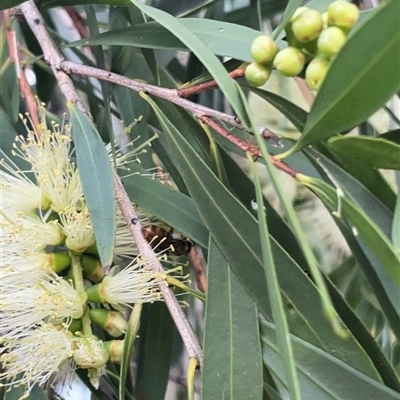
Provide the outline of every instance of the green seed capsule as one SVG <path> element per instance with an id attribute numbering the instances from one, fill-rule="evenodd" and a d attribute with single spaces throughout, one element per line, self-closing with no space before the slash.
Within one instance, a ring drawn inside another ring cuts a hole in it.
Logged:
<path id="1" fill-rule="evenodd" d="M 253 62 L 246 67 L 245 76 L 249 84 L 253 86 L 257 87 L 261 86 L 265 84 L 269 78 L 271 73 L 271 68 L 258 63 Z"/>
<path id="2" fill-rule="evenodd" d="M 297 16 L 293 21 L 291 25 L 292 30 L 295 38 L 302 43 L 312 41 L 318 37 L 323 28 L 323 22 L 321 14 L 315 10 L 306 10 Z"/>
<path id="3" fill-rule="evenodd" d="M 339 0 L 330 4 L 328 8 L 328 26 L 336 26 L 348 32 L 356 23 L 359 17 L 359 9 L 353 4 L 343 0 Z"/>
<path id="4" fill-rule="evenodd" d="M 344 32 L 339 28 L 335 26 L 331 26 L 324 30 L 323 30 L 318 39 L 318 43 L 317 44 L 319 52 L 325 56 L 330 57 L 336 54 L 342 48 L 346 41 L 346 36 Z"/>
<path id="5" fill-rule="evenodd" d="M 294 12 L 292 16 L 289 21 L 289 23 L 293 22 L 293 21 L 297 16 L 306 11 L 311 10 L 307 7 L 303 6 L 302 7 L 298 7 Z"/>
<path id="6" fill-rule="evenodd" d="M 305 80 L 307 85 L 311 90 L 318 91 L 324 79 L 329 67 L 329 62 L 325 58 L 317 57 L 310 62 L 306 69 L 305 76 Z"/>
<path id="7" fill-rule="evenodd" d="M 294 47 L 288 47 L 278 52 L 273 62 L 274 67 L 284 76 L 292 77 L 298 75 L 302 70 L 304 66 L 305 61 L 305 57 L 303 53 L 298 49 Z"/>
<path id="8" fill-rule="evenodd" d="M 256 38 L 252 43 L 250 51 L 252 57 L 255 62 L 261 64 L 267 64 L 271 62 L 275 56 L 279 49 L 276 44 L 272 38 L 266 35 L 263 35 Z"/>

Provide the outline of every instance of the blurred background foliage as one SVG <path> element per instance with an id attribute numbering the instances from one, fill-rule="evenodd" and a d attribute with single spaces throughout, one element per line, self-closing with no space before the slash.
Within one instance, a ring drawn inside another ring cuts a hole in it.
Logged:
<path id="1" fill-rule="evenodd" d="M 322 309 L 319 289 L 314 285 L 303 249 L 287 219 L 287 208 L 282 204 L 263 160 L 257 159 L 256 166 L 261 183 L 279 286 L 283 296 L 284 316 L 288 322 L 303 399 L 396 399 L 400 392 L 399 284 L 388 271 L 384 255 L 360 234 L 363 224 L 373 227 L 366 234 L 373 243 L 382 237 L 399 259 L 400 201 L 400 132 L 399 75 L 384 102 L 360 122 L 351 123 L 342 133 L 348 136 L 378 138 L 390 144 L 389 153 L 372 154 L 360 144 L 358 157 L 341 150 L 334 152 L 325 138 L 316 138 L 311 145 L 292 155 L 285 161 L 299 172 L 324 182 L 332 188 L 337 198 L 311 189 L 295 179 L 278 170 L 280 184 L 294 209 L 316 258 L 337 314 L 348 332 L 346 340 L 336 334 Z M 276 342 L 274 318 L 262 268 L 268 268 L 261 257 L 263 237 L 258 231 L 256 195 L 252 167 L 244 153 L 213 132 L 209 138 L 199 123 L 188 112 L 165 100 L 153 99 L 165 117 L 181 134 L 182 149 L 189 148 L 193 171 L 170 146 L 174 131 L 167 133 L 162 120 L 139 94 L 118 86 L 77 75 L 71 75 L 77 89 L 89 108 L 104 143 L 127 136 L 138 146 L 158 132 L 159 137 L 141 158 L 136 172 L 148 175 L 132 175 L 124 181 L 130 199 L 196 242 L 200 260 L 208 276 L 207 305 L 185 295 L 185 312 L 204 347 L 204 370 L 197 374 L 194 386 L 196 399 L 290 399 L 282 351 Z M 190 48 L 156 23 L 128 0 L 41 0 L 40 9 L 53 39 L 66 59 L 118 73 L 128 77 L 171 89 L 207 75 L 207 68 Z M 264 0 L 149 0 L 145 4 L 179 18 L 229 69 L 249 60 L 250 43 L 261 31 L 272 33 L 278 27 L 286 7 L 296 8 L 302 1 Z M 159 400 L 187 399 L 186 372 L 189 364 L 181 340 L 164 304 L 145 305 L 141 320 L 140 334 L 127 380 L 129 391 L 136 399 Z M 238 83 L 244 87 L 255 123 L 268 128 L 282 137 L 283 150 L 271 142 L 266 143 L 272 155 L 289 149 L 299 137 L 313 110 L 314 97 L 301 78 L 289 79 L 273 74 L 260 96 L 249 90 L 242 78 Z M 26 23 L 14 20 L 12 25 L 17 34 L 24 71 L 33 91 L 47 106 L 49 119 L 60 120 L 66 110 L 65 100 L 35 38 Z M 17 115 L 26 111 L 5 38 L 5 21 L 3 17 L 0 41 L 0 121 L 2 150 L 9 152 L 15 136 L 25 131 Z M 98 391 L 92 390 L 84 374 L 77 374 L 82 378 L 68 388 L 58 387 L 31 393 L 31 399 L 53 398 L 74 399 L 81 398 L 118 399 L 118 381 L 111 375 L 104 379 Z M 215 89 L 193 96 L 189 100 L 231 114 L 232 109 L 222 91 Z M 340 210 L 340 196 L 346 197 L 362 214 L 358 223 Z M 379 87 L 379 75 L 368 84 L 369 95 L 353 108 L 365 109 Z M 368 20 L 379 1 L 356 1 Z M 360 36 L 380 35 L 383 44 L 392 40 L 385 32 L 362 30 L 364 21 L 359 22 Z M 156 167 L 166 173 L 170 186 L 164 186 L 150 176 Z M 399 63 L 398 46 L 395 51 L 375 63 Z M 330 0 L 312 0 L 312 6 L 324 12 Z M 380 170 L 381 163 L 389 154 L 395 161 L 392 168 Z M 369 67 L 354 56 L 349 62 L 358 65 L 360 75 Z M 21 3 L 14 0 L 2 0 L 0 7 L 6 9 Z M 348 117 L 353 111 L 344 104 L 340 111 Z M 278 44 L 285 46 L 284 35 L 279 35 Z M 6 399 L 19 398 L 15 392 L 7 394 Z M 340 72 L 345 79 L 346 69 L 342 62 Z M 256 145 L 255 139 L 246 134 L 245 139 Z M 221 169 L 215 170 L 215 159 L 221 163 Z M 118 367 L 109 366 L 118 377 Z M 325 100 L 334 94 L 324 92 Z M 233 128 L 233 134 L 244 135 Z"/>

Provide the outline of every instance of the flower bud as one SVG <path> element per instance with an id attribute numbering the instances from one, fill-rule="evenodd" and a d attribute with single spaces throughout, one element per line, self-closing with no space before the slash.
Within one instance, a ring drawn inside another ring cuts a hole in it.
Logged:
<path id="1" fill-rule="evenodd" d="M 57 253 L 48 254 L 48 256 L 52 258 L 52 267 L 55 272 L 58 273 L 70 266 L 71 262 L 71 258 L 68 252 L 69 251 L 64 250 L 63 251 L 55 252 Z"/>
<path id="2" fill-rule="evenodd" d="M 73 319 L 69 325 L 67 330 L 73 333 L 77 332 L 82 330 L 82 320 L 80 319 Z"/>
<path id="3" fill-rule="evenodd" d="M 356 23 L 359 17 L 359 9 L 353 4 L 343 0 L 339 0 L 330 4 L 328 8 L 328 26 L 336 26 L 348 32 Z"/>
<path id="4" fill-rule="evenodd" d="M 303 43 L 308 42 L 318 37 L 323 27 L 323 22 L 321 14 L 315 10 L 307 10 L 298 15 L 293 21 L 291 25 L 292 30 L 295 38 L 299 41 Z"/>
<path id="5" fill-rule="evenodd" d="M 272 38 L 266 35 L 261 35 L 256 38 L 252 43 L 250 51 L 252 57 L 256 63 L 263 64 L 267 64 L 271 62 L 275 56 L 279 49 L 276 44 Z"/>
<path id="6" fill-rule="evenodd" d="M 292 77 L 298 75 L 302 70 L 304 66 L 305 61 L 305 57 L 303 53 L 299 49 L 292 47 L 288 47 L 280 51 L 279 51 L 274 60 L 273 64 L 276 69 L 280 73 L 285 76 Z"/>
<path id="7" fill-rule="evenodd" d="M 104 269 L 100 261 L 92 257 L 85 255 L 83 255 L 81 259 L 81 264 L 84 274 L 85 278 L 86 278 L 93 282 L 97 283 L 101 281 L 104 277 L 105 275 Z"/>
<path id="8" fill-rule="evenodd" d="M 269 67 L 264 66 L 264 65 L 253 62 L 246 67 L 245 76 L 249 84 L 253 86 L 258 87 L 264 85 L 269 78 L 271 73 L 271 68 Z"/>
<path id="9" fill-rule="evenodd" d="M 123 351 L 124 344 L 124 340 L 111 340 L 113 341 L 108 341 L 104 342 L 104 346 L 107 351 L 109 352 L 110 360 L 112 363 L 116 364 L 120 364 L 121 362 Z"/>
<path id="10" fill-rule="evenodd" d="M 318 51 L 322 54 L 328 57 L 335 55 L 342 48 L 346 41 L 346 36 L 344 32 L 339 28 L 335 26 L 331 26 L 324 30 L 322 32 L 318 39 Z"/>
<path id="11" fill-rule="evenodd" d="M 329 67 L 329 61 L 322 57 L 315 57 L 309 64 L 306 69 L 305 76 L 306 84 L 311 90 L 318 91 L 320 86 L 322 83 Z"/>
<path id="12" fill-rule="evenodd" d="M 108 310 L 104 309 L 94 308 L 89 311 L 89 315 L 92 322 L 93 322 L 105 330 L 113 337 L 118 337 L 122 335 L 127 331 L 128 323 L 121 312 Z"/>

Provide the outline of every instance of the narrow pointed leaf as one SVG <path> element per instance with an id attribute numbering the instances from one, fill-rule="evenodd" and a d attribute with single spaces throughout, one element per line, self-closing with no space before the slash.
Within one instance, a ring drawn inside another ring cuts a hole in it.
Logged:
<path id="1" fill-rule="evenodd" d="M 398 254 L 400 255 L 400 189 L 397 194 L 396 206 L 392 225 L 392 236 L 391 234 L 393 245 Z"/>
<path id="2" fill-rule="evenodd" d="M 257 304 L 261 312 L 269 318 L 272 316 L 261 258 L 261 250 L 257 222 L 252 215 L 215 176 L 209 168 L 150 98 L 142 95 L 151 105 L 162 125 L 170 145 L 169 150 L 206 225 L 240 281 Z M 356 368 L 373 377 L 379 376 L 368 358 L 352 336 L 345 341 L 335 334 L 321 307 L 310 307 L 310 304 L 320 304 L 320 294 L 306 275 L 275 240 L 271 238 L 272 249 L 276 262 L 279 267 L 278 272 L 291 332 L 349 362 Z"/>
<path id="3" fill-rule="evenodd" d="M 334 137 L 329 140 L 328 144 L 329 148 L 336 152 L 340 153 L 369 165 L 375 168 L 384 169 L 400 170 L 400 145 L 390 141 L 377 137 L 370 137 L 362 136 L 360 137 Z"/>
<path id="4" fill-rule="evenodd" d="M 262 255 L 269 296 L 272 309 L 273 319 L 276 328 L 275 333 L 282 362 L 284 367 L 286 381 L 291 400 L 301 399 L 300 389 L 299 386 L 290 335 L 282 298 L 270 241 L 269 234 L 265 212 L 263 206 L 263 199 L 260 181 L 255 166 L 253 162 L 253 173 L 255 184 L 257 204 L 259 204 L 258 211 L 258 215 Z"/>
<path id="5" fill-rule="evenodd" d="M 385 269 L 387 274 L 390 276 L 394 284 L 400 287 L 400 258 L 395 252 L 393 247 L 388 239 L 374 222 L 347 197 L 339 197 L 336 191 L 326 183 L 317 179 L 307 177 L 299 174 L 297 178 L 300 182 L 304 184 L 316 193 L 328 206 L 332 212 L 341 213 L 345 219 L 351 223 L 357 230 L 359 234 L 366 244 L 373 250 Z M 338 199 L 341 198 L 341 207 L 338 206 Z"/>
<path id="6" fill-rule="evenodd" d="M 208 289 L 205 316 L 204 347 L 204 360 L 202 386 L 202 400 L 218 400 L 222 398 L 232 400 L 252 399 L 257 400 L 262 400 L 262 367 L 257 310 L 254 302 L 238 280 L 214 240 L 210 238 L 208 266 Z"/>
<path id="7" fill-rule="evenodd" d="M 142 310 L 143 305 L 140 303 L 136 303 L 133 308 L 129 319 L 128 328 L 126 334 L 125 333 L 123 352 L 121 362 L 120 374 L 119 379 L 119 398 L 124 400 L 125 396 L 126 384 L 126 380 L 130 367 L 130 361 L 134 350 L 134 346 L 140 324 L 140 318 Z"/>
<path id="8" fill-rule="evenodd" d="M 390 400 L 399 399 L 399 393 L 389 388 L 380 382 L 375 380 L 355 369 L 351 367 L 346 363 L 305 341 L 292 335 L 295 356 L 298 367 L 299 377 L 301 383 L 302 399 L 335 400 L 339 399 L 344 400 L 366 399 L 377 400 L 385 399 Z M 270 365 L 273 372 L 279 379 L 283 379 L 283 369 L 280 360 L 274 332 L 274 326 L 266 321 L 261 321 L 262 333 L 261 335 L 263 343 L 264 361 Z"/>
<path id="9" fill-rule="evenodd" d="M 70 111 L 77 159 L 78 168 L 83 190 L 88 207 L 98 250 L 101 261 L 104 266 L 111 264 L 113 257 L 113 249 L 115 237 L 115 227 L 116 205 L 114 192 L 113 173 L 109 158 L 99 134 L 93 124 L 86 115 L 70 102 L 68 105 Z"/>
<path id="10" fill-rule="evenodd" d="M 225 22 L 202 18 L 186 18 L 177 20 L 183 26 L 198 37 L 210 51 L 219 56 L 229 57 L 248 62 L 252 61 L 250 53 L 250 46 L 253 40 L 262 33 L 259 31 L 243 26 Z M 161 23 L 152 21 L 147 23 L 139 24 L 127 28 L 110 31 L 74 42 L 67 46 L 80 46 L 86 44 L 95 44 L 129 46 L 136 46 L 142 48 L 172 50 L 191 50 L 189 44 L 182 40 Z"/>

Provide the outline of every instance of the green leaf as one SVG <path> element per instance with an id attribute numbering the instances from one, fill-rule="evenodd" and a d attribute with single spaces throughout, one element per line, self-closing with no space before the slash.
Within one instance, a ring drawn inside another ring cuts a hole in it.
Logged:
<path id="1" fill-rule="evenodd" d="M 363 136 L 359 137 L 334 137 L 329 140 L 328 147 L 334 151 L 340 153 L 369 165 L 375 168 L 400 170 L 400 145 L 378 137 L 372 137 Z"/>
<path id="2" fill-rule="evenodd" d="M 3 10 L 18 6 L 20 4 L 24 2 L 24 0 L 2 0 L 0 4 L 0 10 Z"/>
<path id="3" fill-rule="evenodd" d="M 329 181 L 339 188 L 357 205 L 359 210 L 364 212 L 379 228 L 386 237 L 390 238 L 391 223 L 393 216 L 392 211 L 380 201 L 356 179 L 354 178 L 345 171 L 322 154 L 315 152 L 312 148 L 306 151 L 314 156 L 316 166 L 321 168 L 327 174 Z"/>
<path id="4" fill-rule="evenodd" d="M 391 236 L 394 248 L 400 256 L 400 190 L 398 190 L 397 195 L 396 205 L 393 219 Z"/>
<path id="5" fill-rule="evenodd" d="M 261 186 L 255 163 L 253 163 L 253 171 L 256 193 L 257 204 L 258 216 L 263 262 L 269 297 L 272 309 L 273 319 L 276 329 L 276 339 L 283 364 L 285 373 L 285 382 L 287 383 L 289 394 L 291 399 L 301 399 L 299 384 L 294 360 L 292 344 L 291 343 L 288 325 L 284 308 L 277 275 L 275 262 L 273 257 L 265 211 L 263 205 L 263 198 Z M 272 180 L 276 179 L 274 176 Z"/>
<path id="6" fill-rule="evenodd" d="M 335 287 L 327 278 L 326 282 L 334 307 L 345 324 L 360 344 L 366 353 L 367 353 L 383 380 L 387 385 L 394 389 L 399 387 L 399 381 L 393 368 L 383 354 L 382 351 L 375 340 Z M 309 270 L 300 249 L 299 249 L 296 239 L 287 225 L 266 200 L 264 200 L 264 207 L 266 208 L 267 219 L 270 233 L 274 238 L 304 270 Z M 245 206 L 251 211 L 255 211 L 251 209 L 251 202 L 254 197 L 252 193 L 253 183 L 250 180 L 230 157 L 226 153 L 223 152 L 222 157 L 227 171 L 230 185 Z M 374 275 L 371 282 L 372 284 L 375 285 L 374 290 L 378 291 L 377 294 L 380 298 L 387 295 L 384 293 L 380 286 L 379 289 L 375 289 L 376 286 L 380 285 L 379 279 Z M 390 319 L 396 321 L 392 326 L 396 326 L 396 323 L 399 321 L 396 315 L 394 315 L 390 307 Z M 343 269 L 347 273 L 351 267 L 351 265 L 345 264 L 343 265 Z M 383 309 L 386 313 L 388 305 L 380 300 Z M 397 290 L 394 291 L 393 294 L 395 298 L 397 296 Z M 354 265 L 354 257 L 349 260 L 350 262 L 352 261 Z M 339 272 L 337 267 L 334 271 L 337 274 Z M 353 251 L 353 247 L 349 242 L 349 245 Z M 335 282 L 335 285 L 338 286 L 338 284 Z"/>
<path id="7" fill-rule="evenodd" d="M 131 0 L 134 5 L 163 26 L 186 45 L 198 58 L 209 71 L 217 83 L 219 87 L 231 104 L 233 108 L 244 125 L 249 127 L 249 123 L 237 85 L 229 76 L 227 72 L 221 63 L 211 51 L 207 47 L 204 41 L 201 40 L 176 18 L 160 10 L 142 4 L 135 0 Z"/>
<path id="8" fill-rule="evenodd" d="M 299 150 L 312 143 L 326 139 L 337 133 L 349 129 L 367 119 L 370 115 L 383 106 L 392 95 L 400 90 L 400 77 L 398 73 L 400 69 L 400 58 L 397 51 L 400 47 L 400 31 L 398 27 L 398 17 L 400 13 L 400 2 L 396 0 L 389 0 L 381 5 L 360 27 L 348 40 L 333 62 L 319 91 L 314 102 L 301 138 L 287 155 Z"/>
<path id="9" fill-rule="evenodd" d="M 246 86 L 242 86 L 246 89 L 250 90 L 268 102 L 284 115 L 299 131 L 302 131 L 306 123 L 308 114 L 305 110 L 293 103 L 283 97 L 271 92 L 264 90 L 252 87 Z"/>
<path id="10" fill-rule="evenodd" d="M 261 353 L 257 312 L 254 302 L 230 269 L 229 265 L 214 240 L 210 236 L 208 267 L 208 286 L 205 316 L 204 345 L 204 360 L 202 386 L 202 399 L 209 400 L 229 399 L 234 400 L 250 399 L 261 400 L 263 387 Z"/>
<path id="11" fill-rule="evenodd" d="M 167 307 L 163 302 L 156 302 L 153 304 L 145 304 L 142 315 L 139 348 L 139 358 L 137 366 L 137 375 L 135 387 L 135 398 L 139 399 L 144 398 L 148 400 L 164 400 L 169 378 L 171 360 L 173 349 L 174 336 L 177 334 L 175 326 Z"/>
<path id="12" fill-rule="evenodd" d="M 208 245 L 208 239 L 209 233 L 202 220 L 191 198 L 153 179 L 136 174 L 123 178 L 124 187 L 128 194 L 131 200 L 164 222 L 183 234 L 189 237 L 201 246 L 206 248 Z M 161 203 L 159 199 L 163 200 Z"/>
<path id="13" fill-rule="evenodd" d="M 12 155 L 13 147 L 15 140 L 19 133 L 14 127 L 10 120 L 8 115 L 3 108 L 0 108 L 0 118 L 1 136 L 0 145 L 1 153 L 1 158 L 8 157 L 22 170 L 30 170 L 31 166 L 28 162 L 20 157 L 15 157 Z M 0 162 L 0 169 L 2 167 Z"/>
<path id="14" fill-rule="evenodd" d="M 140 324 L 140 318 L 142 311 L 143 304 L 137 302 L 133 307 L 132 312 L 129 319 L 128 326 L 124 339 L 124 343 L 122 355 L 121 360 L 121 364 L 119 380 L 119 399 L 125 399 L 126 381 L 128 373 L 130 369 L 130 362 L 134 349 L 135 342 L 138 332 Z"/>
<path id="15" fill-rule="evenodd" d="M 177 19 L 178 22 L 203 42 L 208 49 L 215 54 L 220 56 L 229 57 L 239 60 L 251 62 L 250 47 L 253 40 L 262 33 L 258 31 L 244 26 L 219 21 L 201 18 L 188 18 L 186 19 Z M 126 46 L 136 46 L 142 48 L 172 50 L 192 50 L 190 42 L 186 42 L 177 36 L 164 25 L 153 21 L 148 23 L 139 24 L 122 29 L 117 29 L 76 41 L 68 45 L 68 47 L 89 44 L 93 45 L 96 44 Z"/>
<path id="16" fill-rule="evenodd" d="M 292 335 L 292 338 L 303 398 L 307 399 L 330 400 L 344 400 L 367 399 L 379 400 L 384 399 L 391 400 L 399 399 L 399 393 L 353 368 L 347 363 L 303 340 Z M 283 367 L 281 364 L 280 355 L 276 345 L 275 332 L 275 327 L 263 319 L 261 326 L 262 330 L 263 354 L 264 360 L 270 367 L 277 379 L 284 380 Z"/>
<path id="17" fill-rule="evenodd" d="M 297 176 L 298 181 L 302 183 L 313 191 L 328 206 L 331 211 L 336 213 L 339 217 L 342 216 L 356 228 L 358 233 L 365 242 L 374 252 L 378 259 L 382 264 L 387 273 L 395 284 L 400 288 L 400 259 L 396 254 L 389 240 L 379 228 L 366 213 L 359 209 L 357 205 L 346 196 L 337 192 L 325 182 L 299 174 Z"/>
<path id="18" fill-rule="evenodd" d="M 356 160 L 342 153 L 335 153 L 335 156 L 340 162 L 348 173 L 357 181 L 357 185 L 362 185 L 366 188 L 390 210 L 394 209 L 396 198 L 394 191 L 386 179 L 382 175 L 380 171 L 366 164 Z M 318 149 L 324 149 L 326 146 L 319 142 Z M 302 154 L 301 152 L 296 154 Z"/>
<path id="19" fill-rule="evenodd" d="M 261 249 L 257 222 L 251 214 L 216 177 L 174 126 L 163 114 L 151 99 L 143 95 L 153 108 L 159 118 L 170 144 L 169 150 L 192 196 L 205 223 L 240 281 L 257 304 L 261 312 L 269 318 L 272 316 L 261 258 Z M 342 341 L 334 332 L 321 307 L 310 307 L 310 304 L 320 304 L 320 294 L 306 275 L 272 237 L 271 240 L 275 262 L 279 267 L 278 272 L 291 332 L 331 352 L 372 377 L 379 377 L 368 358 L 352 337 Z"/>
<path id="20" fill-rule="evenodd" d="M 89 5 L 87 4 L 101 4 L 113 6 L 120 6 L 124 7 L 131 6 L 130 0 L 42 0 L 41 6 L 44 8 L 48 8 L 64 6 Z"/>
<path id="21" fill-rule="evenodd" d="M 73 130 L 79 174 L 84 194 L 88 207 L 95 235 L 98 252 L 103 266 L 111 265 L 113 257 L 113 249 L 115 237 L 115 226 L 116 206 L 114 190 L 113 171 L 104 145 L 96 129 L 87 116 L 74 105 L 69 102 L 68 107 L 71 117 L 71 123 Z"/>

